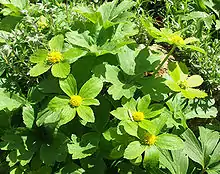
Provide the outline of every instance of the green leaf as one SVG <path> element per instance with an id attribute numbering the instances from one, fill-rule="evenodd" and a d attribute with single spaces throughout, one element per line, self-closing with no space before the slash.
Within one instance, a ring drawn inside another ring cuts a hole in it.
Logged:
<path id="1" fill-rule="evenodd" d="M 107 170 L 107 167 L 105 162 L 103 158 L 103 155 L 99 153 L 95 153 L 95 154 L 86 158 L 81 159 L 80 162 L 81 166 L 85 169 L 86 172 L 90 173 L 94 173 L 99 174 L 97 173 L 103 174 L 103 172 Z"/>
<path id="2" fill-rule="evenodd" d="M 69 98 L 65 96 L 56 96 L 49 102 L 48 107 L 48 108 L 54 111 L 56 111 L 64 108 L 64 107 L 69 105 L 70 98 Z"/>
<path id="3" fill-rule="evenodd" d="M 44 73 L 50 69 L 51 65 L 49 65 L 44 62 L 40 63 L 39 63 L 32 68 L 29 72 L 30 76 L 36 77 Z"/>
<path id="4" fill-rule="evenodd" d="M 155 27 L 153 25 L 149 20 L 150 19 L 144 19 L 142 16 L 141 21 L 141 22 L 147 32 L 148 32 L 151 37 L 156 38 L 160 36 L 161 31 L 159 30 Z"/>
<path id="5" fill-rule="evenodd" d="M 110 114 L 109 114 L 112 108 L 112 103 L 108 100 L 109 99 L 105 97 L 107 96 L 98 96 L 98 99 L 100 103 L 99 107 L 94 107 L 93 110 L 96 117 L 95 121 L 95 125 L 96 131 L 101 133 L 105 131 L 106 131 L 106 129 L 110 121 Z"/>
<path id="6" fill-rule="evenodd" d="M 188 88 L 186 90 L 182 90 L 181 92 L 185 98 L 193 99 L 196 98 L 204 98 L 208 96 L 207 93 L 204 92 L 198 89 Z"/>
<path id="7" fill-rule="evenodd" d="M 164 100 L 165 98 L 164 99 L 164 94 L 166 94 L 170 92 L 169 88 L 164 84 L 165 80 L 164 78 L 159 78 L 161 77 L 156 78 L 152 77 L 147 77 L 138 81 L 142 86 L 141 90 L 145 96 L 146 95 L 149 94 L 151 96 L 151 100 L 155 101 L 159 101 L 157 102 Z"/>
<path id="8" fill-rule="evenodd" d="M 126 46 L 125 46 L 121 48 L 118 54 L 119 64 L 121 68 L 126 74 L 131 75 L 135 75 L 135 70 L 136 64 L 135 59 L 139 51 L 140 50 L 137 50 L 135 51 Z"/>
<path id="9" fill-rule="evenodd" d="M 93 111 L 90 107 L 81 105 L 78 107 L 77 108 L 77 112 L 80 118 L 84 120 L 84 121 L 91 122 L 95 122 L 95 117 Z"/>
<path id="10" fill-rule="evenodd" d="M 79 34 L 78 31 L 70 31 L 72 32 L 67 32 L 65 36 L 66 36 L 67 41 L 72 44 L 78 46 L 85 48 L 90 49 L 90 43 L 92 40 L 90 36 L 89 35 L 88 31 Z"/>
<path id="11" fill-rule="evenodd" d="M 99 100 L 95 99 L 83 99 L 82 104 L 83 105 L 87 106 L 92 105 L 96 105 L 96 106 L 100 105 L 100 104 Z"/>
<path id="12" fill-rule="evenodd" d="M 133 98 L 131 98 L 127 100 L 126 103 L 123 104 L 123 107 L 131 112 L 136 112 L 137 110 L 136 109 L 137 101 Z"/>
<path id="13" fill-rule="evenodd" d="M 209 165 L 208 163 L 209 166 L 220 161 L 219 158 L 220 160 L 220 141 L 214 150 L 210 158 Z"/>
<path id="14" fill-rule="evenodd" d="M 62 35 L 58 35 L 54 37 L 48 42 L 50 43 L 48 43 L 50 50 L 54 51 L 58 51 L 61 52 L 63 48 L 64 42 L 64 36 Z"/>
<path id="15" fill-rule="evenodd" d="M 23 121 L 26 126 L 26 127 L 31 129 L 34 123 L 35 118 L 34 111 L 33 107 L 30 105 L 25 105 L 27 106 L 23 107 L 23 113 L 22 111 Z"/>
<path id="16" fill-rule="evenodd" d="M 125 0 L 123 1 L 114 8 L 113 9 L 111 15 L 111 20 L 115 20 L 115 17 L 117 20 L 117 16 L 119 19 L 120 15 L 125 14 L 126 13 L 122 13 L 132 8 L 132 7 L 137 3 L 131 0 Z"/>
<path id="17" fill-rule="evenodd" d="M 205 127 L 199 127 L 200 137 L 200 139 L 201 143 L 204 156 L 205 166 L 208 165 L 209 162 L 210 156 L 214 150 L 217 145 L 217 144 L 219 141 L 219 132 L 210 130 L 208 129 L 203 128 Z M 220 159 L 219 160 L 220 162 Z"/>
<path id="18" fill-rule="evenodd" d="M 158 135 L 156 133 L 158 132 L 156 131 L 157 129 L 156 125 L 154 124 L 149 120 L 144 120 L 140 122 L 139 125 L 140 127 L 146 130 L 151 134 L 154 135 Z"/>
<path id="19" fill-rule="evenodd" d="M 130 135 L 137 137 L 138 137 L 137 133 L 138 135 L 138 123 L 130 120 L 123 120 L 125 121 L 121 121 L 118 125 L 119 130 L 121 126 L 123 127 L 126 132 Z"/>
<path id="20" fill-rule="evenodd" d="M 91 9 L 87 7 L 83 6 L 84 7 L 78 7 L 73 10 L 80 14 L 84 17 L 88 19 L 90 21 L 95 24 L 99 22 L 101 19 L 101 14 L 98 12 L 96 12 Z"/>
<path id="21" fill-rule="evenodd" d="M 172 91 L 179 92 L 181 91 L 181 89 L 177 83 L 171 80 L 166 80 L 165 83 Z"/>
<path id="22" fill-rule="evenodd" d="M 182 136 L 185 140 L 185 151 L 190 158 L 194 161 L 200 164 L 204 167 L 204 162 L 202 149 L 200 144 L 193 133 L 190 129 L 187 129 L 182 135 Z"/>
<path id="23" fill-rule="evenodd" d="M 98 147 L 99 142 L 100 138 L 99 134 L 98 134 L 94 132 L 89 132 L 91 133 L 84 134 L 81 139 L 81 141 L 73 141 L 67 145 L 68 147 L 68 152 L 72 155 L 72 159 L 81 159 L 90 156 L 94 153 L 95 153 Z"/>
<path id="24" fill-rule="evenodd" d="M 123 157 L 124 152 L 125 148 L 124 145 L 118 145 L 112 149 L 110 155 L 111 158 L 114 159 L 118 159 L 122 157 Z"/>
<path id="25" fill-rule="evenodd" d="M 94 78 L 89 79 L 81 88 L 79 92 L 79 96 L 80 96 L 84 98 L 94 98 L 99 94 L 102 89 L 103 85 L 102 81 L 98 78 L 96 77 L 92 77 Z"/>
<path id="26" fill-rule="evenodd" d="M 168 120 L 167 115 L 162 113 L 159 117 L 157 117 L 152 120 L 151 119 L 151 123 L 153 123 L 155 127 L 155 131 L 153 135 L 158 135 L 161 131 L 165 125 L 167 121 Z"/>
<path id="27" fill-rule="evenodd" d="M 206 51 L 203 49 L 199 47 L 192 45 L 186 45 L 185 48 L 187 48 L 197 51 L 201 53 L 206 54 Z"/>
<path id="28" fill-rule="evenodd" d="M 67 154 L 68 149 L 67 148 L 67 143 L 68 139 L 67 138 L 64 134 L 59 133 L 56 135 L 54 135 L 53 142 L 50 144 L 43 144 L 40 149 L 40 159 L 47 165 L 53 165 L 57 160 L 57 162 L 61 162 L 65 161 Z"/>
<path id="29" fill-rule="evenodd" d="M 146 145 L 142 145 L 139 141 L 134 141 L 130 143 L 125 150 L 124 154 L 124 158 L 129 159 L 134 159 L 141 155 L 147 148 L 147 146 Z"/>
<path id="30" fill-rule="evenodd" d="M 116 6 L 118 1 L 108 2 L 104 3 L 99 7 L 98 12 L 100 12 L 102 17 L 102 25 L 105 27 L 103 28 L 107 28 L 121 21 L 122 21 L 126 22 L 127 20 L 131 15 L 126 11 L 128 10 L 135 5 L 135 2 L 128 0 L 124 0 L 126 1 L 122 1 L 118 6 Z M 125 18 L 124 19 L 124 20 L 121 19 Z"/>
<path id="31" fill-rule="evenodd" d="M 184 145 L 184 144 L 181 138 L 180 138 L 176 135 L 165 133 L 160 135 L 159 136 L 158 134 L 157 139 L 155 144 L 162 149 L 175 150 L 183 149 Z"/>
<path id="32" fill-rule="evenodd" d="M 39 112 L 36 120 L 36 125 L 39 127 L 46 123 L 50 123 L 48 122 L 54 123 L 58 121 L 59 120 L 59 116 L 60 112 L 54 112 L 50 110 L 48 108 L 44 109 L 45 110 Z"/>
<path id="33" fill-rule="evenodd" d="M 77 83 L 73 75 L 71 74 L 65 79 L 60 79 L 59 82 L 60 88 L 70 97 L 77 94 Z"/>
<path id="34" fill-rule="evenodd" d="M 76 115 L 76 108 L 73 108 L 69 106 L 65 106 L 67 107 L 64 107 L 60 114 L 60 120 L 58 124 L 58 126 L 64 125 L 65 124 L 69 122 L 74 119 L 74 118 Z"/>
<path id="35" fill-rule="evenodd" d="M 41 174 L 42 173 L 47 174 L 51 174 L 52 170 L 51 167 L 45 166 L 40 167 L 37 171 L 34 172 L 37 172 L 33 174 Z"/>
<path id="36" fill-rule="evenodd" d="M 106 64 L 101 64 L 96 67 L 94 71 L 95 76 L 100 78 L 104 80 L 102 81 L 106 81 L 112 83 L 112 87 L 111 85 L 109 89 L 108 88 L 108 93 L 112 96 L 114 100 L 118 100 L 124 96 L 127 98 L 129 98 L 133 97 L 135 90 L 136 92 L 137 87 L 132 84 L 127 84 L 120 81 L 118 77 L 119 75 L 120 70 L 118 67 Z"/>
<path id="37" fill-rule="evenodd" d="M 20 107 L 22 103 L 19 101 L 15 99 L 17 98 L 12 98 L 14 97 L 10 95 L 12 94 L 6 92 L 5 89 L 1 88 L 0 89 L 0 110 L 3 110 L 7 108 L 10 112 L 11 111 Z"/>
<path id="38" fill-rule="evenodd" d="M 143 163 L 145 168 L 147 169 L 149 167 L 157 167 L 159 162 L 159 155 L 160 157 L 159 151 L 156 146 L 147 146 L 146 150 L 145 150 Z"/>
<path id="39" fill-rule="evenodd" d="M 44 62 L 46 59 L 48 55 L 48 51 L 46 50 L 36 50 L 38 51 L 34 52 L 35 53 L 31 55 L 30 60 L 32 63 L 37 63 Z"/>
<path id="40" fill-rule="evenodd" d="M 220 29 L 220 20 L 216 20 L 216 27 L 215 25 L 217 31 L 218 30 Z"/>
<path id="41" fill-rule="evenodd" d="M 51 71 L 52 71 L 52 75 L 55 77 L 62 78 L 66 78 L 70 72 L 70 65 L 66 62 L 59 62 L 61 63 L 57 63 L 53 65 Z"/>
<path id="42" fill-rule="evenodd" d="M 159 115 L 163 112 L 164 108 L 163 105 L 159 104 L 153 104 L 149 106 L 148 110 L 145 111 L 145 118 L 151 118 L 155 117 Z"/>
<path id="43" fill-rule="evenodd" d="M 174 82 L 178 83 L 179 81 L 183 81 L 187 79 L 188 75 L 188 71 L 186 66 L 184 65 L 186 64 L 183 64 L 179 63 L 179 64 L 175 62 L 176 63 L 172 62 L 169 62 L 168 64 L 169 74 L 173 80 Z"/>
<path id="44" fill-rule="evenodd" d="M 150 95 L 146 95 L 142 97 L 142 98 L 138 100 L 137 109 L 139 111 L 145 113 L 147 113 L 148 109 L 149 104 L 150 106 L 151 99 Z"/>
<path id="45" fill-rule="evenodd" d="M 102 19 L 102 23 L 105 27 L 103 28 L 107 28 L 108 26 L 107 24 L 108 20 L 110 23 L 110 20 L 109 20 L 111 15 L 111 13 L 116 3 L 117 2 L 108 2 L 104 3 L 99 7 L 97 11 L 101 13 Z"/>
<path id="46" fill-rule="evenodd" d="M 63 55 L 64 59 L 68 61 L 69 64 L 71 64 L 76 61 L 80 58 L 86 55 L 87 53 L 86 51 L 76 47 L 72 48 L 63 53 Z"/>
<path id="47" fill-rule="evenodd" d="M 197 75 L 192 75 L 194 76 L 190 76 L 187 80 L 187 83 L 189 87 L 196 87 L 200 86 L 203 82 L 203 78 L 201 76 Z"/>
<path id="48" fill-rule="evenodd" d="M 198 117 L 196 118 L 212 118 L 217 116 L 218 111 L 214 104 L 215 104 L 215 102 L 214 100 L 206 101 L 201 100 L 199 103 L 195 102 L 196 103 L 192 102 L 191 102 L 188 107 L 184 110 L 185 117 L 188 119 L 194 118 Z"/>
<path id="49" fill-rule="evenodd" d="M 173 174 L 187 174 L 189 164 L 189 160 L 187 155 L 186 154 L 183 150 L 177 150 L 169 152 L 168 150 L 160 150 L 160 163 L 165 167 Z"/>
<path id="50" fill-rule="evenodd" d="M 128 85 L 118 82 L 120 83 L 114 83 L 108 90 L 108 94 L 109 92 L 110 96 L 111 94 L 114 100 L 118 100 L 122 98 L 124 95 L 127 99 L 128 98 L 134 97 L 133 96 L 137 88 L 137 87 L 132 85 Z"/>
<path id="51" fill-rule="evenodd" d="M 28 4 L 28 0 L 11 0 L 11 4 L 12 4 L 17 7 L 21 10 L 25 9 L 25 8 Z"/>
<path id="52" fill-rule="evenodd" d="M 48 94 L 52 94 L 50 93 L 55 94 L 53 93 L 57 94 L 61 94 L 63 93 L 61 89 L 60 90 L 59 81 L 58 79 L 53 77 L 51 73 L 48 77 L 47 75 L 47 78 L 43 79 L 39 84 L 38 88 L 40 92 Z"/>
<path id="53" fill-rule="evenodd" d="M 111 110 L 111 114 L 115 117 L 120 120 L 129 120 L 128 110 L 122 107 L 118 107 L 116 110 L 112 111 Z"/>
<path id="54" fill-rule="evenodd" d="M 209 169 L 205 171 L 209 174 L 219 174 L 220 170 L 220 164 L 217 164 L 217 165 L 213 167 L 210 169 Z"/>
<path id="55" fill-rule="evenodd" d="M 54 173 L 56 174 L 81 174 L 85 173 L 85 170 L 82 168 L 81 168 L 76 164 L 72 162 L 68 162 L 70 163 L 66 163 L 65 166 L 60 169 L 59 172 Z M 52 172 L 48 173 L 49 174 Z"/>

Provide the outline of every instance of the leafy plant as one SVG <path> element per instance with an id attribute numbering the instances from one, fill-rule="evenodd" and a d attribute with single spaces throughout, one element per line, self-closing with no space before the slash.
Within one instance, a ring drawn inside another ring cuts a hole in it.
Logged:
<path id="1" fill-rule="evenodd" d="M 147 4 L 146 8 L 157 7 L 163 5 L 162 1 L 151 2 L 126 0 L 120 1 L 116 0 L 109 2 L 60 1 L 23 1 L 26 5 L 15 9 L 6 14 L 3 8 L 3 15 L 0 26 L 4 26 L 5 20 L 19 18 L 11 27 L 2 27 L 0 33 L 1 51 L 0 70 L 0 173 L 42 174 L 97 173 L 162 173 L 182 174 L 193 173 L 219 173 L 219 132 L 204 127 L 215 128 L 217 118 L 217 110 L 209 93 L 204 92 L 203 78 L 183 63 L 179 63 L 178 59 L 170 61 L 170 55 L 192 56 L 194 54 L 207 56 L 196 38 L 186 36 L 187 28 L 183 31 L 173 32 L 175 27 L 158 27 L 144 18 L 147 13 L 140 13 L 143 4 Z M 201 118 L 204 128 L 199 126 L 200 136 L 198 140 L 191 130 L 197 132 L 198 125 L 193 123 Z M 15 8 L 18 1 L 0 1 L 7 8 Z M 139 42 L 140 37 L 148 37 L 147 42 Z M 159 50 L 162 45 L 170 51 Z M 159 46 L 152 46 L 154 40 Z M 206 9 L 206 5 L 200 8 Z"/>

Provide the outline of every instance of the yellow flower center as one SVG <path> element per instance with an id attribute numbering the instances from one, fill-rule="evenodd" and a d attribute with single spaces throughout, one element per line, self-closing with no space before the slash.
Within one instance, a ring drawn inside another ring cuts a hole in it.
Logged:
<path id="1" fill-rule="evenodd" d="M 49 62 L 54 64 L 60 62 L 62 59 L 62 54 L 58 51 L 53 51 L 49 53 L 47 59 Z"/>
<path id="2" fill-rule="evenodd" d="M 181 89 L 185 89 L 188 88 L 188 84 L 186 80 L 182 81 L 181 80 L 178 84 Z"/>
<path id="3" fill-rule="evenodd" d="M 172 36 L 171 36 L 170 40 L 173 44 L 178 45 L 184 45 L 184 41 L 182 37 L 178 35 L 174 35 Z"/>
<path id="4" fill-rule="evenodd" d="M 140 121 L 144 120 L 144 113 L 142 112 L 134 112 L 132 115 L 132 116 L 135 122 L 136 120 L 137 122 Z"/>
<path id="5" fill-rule="evenodd" d="M 80 106 L 82 102 L 82 97 L 78 95 L 74 95 L 72 96 L 71 97 L 70 102 L 71 106 L 76 107 Z"/>
<path id="6" fill-rule="evenodd" d="M 152 145 L 155 144 L 156 140 L 157 140 L 157 136 L 149 134 L 148 132 L 145 136 L 145 141 L 148 145 Z"/>

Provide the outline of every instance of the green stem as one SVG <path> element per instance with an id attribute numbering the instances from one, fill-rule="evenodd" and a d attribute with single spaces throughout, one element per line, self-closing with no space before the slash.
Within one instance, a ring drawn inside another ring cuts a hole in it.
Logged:
<path id="1" fill-rule="evenodd" d="M 149 40 L 148 45 L 147 43 L 146 48 L 148 48 L 153 40 L 153 38 L 152 36 Z"/>
<path id="2" fill-rule="evenodd" d="M 154 72 L 153 75 L 154 76 L 158 73 L 161 68 L 168 59 L 170 56 L 174 51 L 176 47 L 175 44 L 169 52 L 161 63 Z"/>

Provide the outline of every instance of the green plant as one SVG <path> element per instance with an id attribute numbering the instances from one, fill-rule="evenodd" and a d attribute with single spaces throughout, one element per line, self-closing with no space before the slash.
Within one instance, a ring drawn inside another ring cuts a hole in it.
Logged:
<path id="1" fill-rule="evenodd" d="M 166 28 L 159 30 L 142 18 L 142 24 L 135 21 L 137 6 L 139 9 L 143 2 L 128 0 L 120 1 L 115 0 L 111 2 L 92 4 L 63 1 L 40 2 L 36 4 L 28 2 L 27 14 L 19 14 L 22 19 L 15 24 L 9 31 L 2 31 L 2 59 L 0 64 L 3 68 L 0 72 L 0 140 L 1 158 L 0 171 L 6 171 L 6 173 L 36 174 L 101 173 L 175 173 L 210 172 L 218 172 L 219 160 L 218 148 L 219 132 L 199 127 L 202 146 L 196 146 L 197 154 L 193 154 L 192 148 L 195 144 L 199 144 L 190 129 L 190 121 L 197 118 L 206 119 L 215 119 L 217 111 L 208 95 L 204 92 L 193 87 L 201 87 L 203 80 L 199 75 L 195 75 L 182 63 L 170 62 L 169 56 L 177 52 L 184 54 L 182 48 L 189 48 L 188 43 L 198 40 L 194 38 L 184 39 L 177 33 Z M 170 52 L 166 55 L 150 47 L 153 41 L 165 43 L 172 45 Z M 143 24 L 149 36 L 149 42 L 143 46 L 135 41 L 140 32 L 139 28 Z M 161 76 L 157 73 L 168 60 L 168 72 Z M 17 85 L 14 89 L 9 85 L 11 76 Z M 204 53 L 203 49 L 190 45 L 191 51 L 195 50 Z M 212 135 L 210 139 L 211 148 L 205 143 L 209 135 Z M 12 39 L 16 34 L 18 38 L 12 43 Z M 24 26 L 24 21 L 28 19 L 28 25 Z M 145 75 L 149 72 L 153 72 L 153 75 Z M 24 35 L 20 33 L 22 29 L 24 29 Z M 6 48 L 10 47 L 8 55 Z M 46 11 L 53 15 L 46 15 Z M 199 162 L 201 167 L 194 163 Z M 161 57 L 165 57 L 163 61 Z M 181 158 L 177 158 L 179 154 Z"/>

